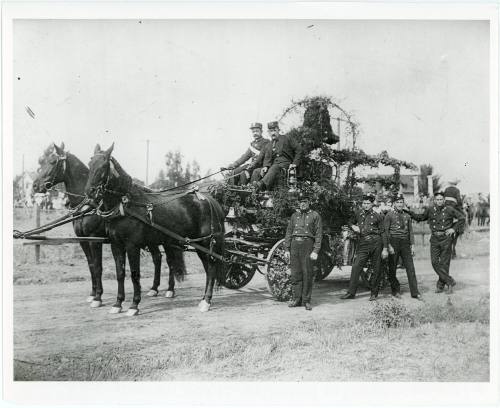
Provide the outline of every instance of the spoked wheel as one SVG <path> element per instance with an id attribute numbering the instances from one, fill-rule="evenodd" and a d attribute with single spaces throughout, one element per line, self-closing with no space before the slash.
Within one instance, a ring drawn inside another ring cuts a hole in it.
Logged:
<path id="1" fill-rule="evenodd" d="M 363 268 L 360 273 L 360 279 L 363 286 L 368 289 L 371 289 L 371 280 L 373 276 L 374 272 L 374 270 L 371 264 L 368 264 L 368 267 Z"/>
<path id="2" fill-rule="evenodd" d="M 256 266 L 252 265 L 244 265 L 237 263 L 231 263 L 227 268 L 225 277 L 224 286 L 229 289 L 239 289 L 243 287 L 249 283 L 253 277 L 256 270 Z"/>
<path id="3" fill-rule="evenodd" d="M 361 271 L 360 276 L 360 280 L 364 287 L 371 290 L 372 286 L 371 285 L 371 280 L 374 274 L 374 269 L 371 263 L 369 261 L 365 268 Z M 388 265 L 387 261 L 382 261 L 380 266 L 381 268 L 382 277 L 380 283 L 379 290 L 381 290 L 388 286 L 389 282 L 388 279 Z"/>
<path id="4" fill-rule="evenodd" d="M 333 255 L 330 248 L 330 243 L 329 239 L 324 234 L 323 239 L 323 243 L 320 252 L 319 252 L 317 261 L 313 264 L 315 279 L 316 281 L 320 281 L 326 278 L 331 272 L 333 268 L 334 264 Z"/>
<path id="5" fill-rule="evenodd" d="M 292 297 L 291 272 L 289 262 L 284 256 L 285 252 L 284 239 L 282 239 L 273 246 L 268 255 L 267 259 L 268 263 L 266 273 L 266 280 L 268 288 L 273 297 L 279 301 L 289 301 Z"/>

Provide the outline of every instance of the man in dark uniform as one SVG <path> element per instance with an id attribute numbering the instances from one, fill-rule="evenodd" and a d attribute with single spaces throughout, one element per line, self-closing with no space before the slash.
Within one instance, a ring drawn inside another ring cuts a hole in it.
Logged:
<path id="1" fill-rule="evenodd" d="M 444 191 L 444 196 L 445 204 L 451 205 L 455 208 L 461 212 L 463 212 L 463 205 L 460 190 L 456 187 L 460 180 L 456 179 L 451 181 L 450 180 L 448 187 Z"/>
<path id="2" fill-rule="evenodd" d="M 449 286 L 447 291 L 451 294 L 456 283 L 449 273 L 452 249 L 453 235 L 458 231 L 462 230 L 465 223 L 465 219 L 464 215 L 452 206 L 445 206 L 444 199 L 444 193 L 440 192 L 434 196 L 434 205 L 428 208 L 421 214 L 417 214 L 407 209 L 403 210 L 410 215 L 415 221 L 428 221 L 431 232 L 430 244 L 431 260 L 432 266 L 438 276 L 436 293 L 443 292 L 445 285 Z"/>
<path id="3" fill-rule="evenodd" d="M 449 181 L 449 185 L 445 188 L 444 192 L 444 196 L 445 204 L 451 206 L 462 213 L 466 217 L 466 212 L 463 205 L 463 202 L 460 191 L 457 187 L 457 184 L 461 181 L 457 179 Z M 456 259 L 456 245 L 458 241 L 458 237 L 464 232 L 462 231 L 458 231 L 453 235 L 452 248 L 452 259 Z"/>
<path id="4" fill-rule="evenodd" d="M 313 280 L 313 261 L 316 261 L 321 247 L 322 235 L 322 221 L 320 216 L 317 212 L 310 209 L 310 202 L 309 197 L 302 192 L 299 196 L 299 209 L 292 215 L 288 225 L 285 239 L 286 257 L 290 259 L 292 290 L 293 288 L 293 299 L 288 307 L 296 307 L 304 305 L 306 310 L 312 310 L 311 303 L 311 296 Z"/>
<path id="5" fill-rule="evenodd" d="M 352 267 L 349 288 L 346 294 L 340 297 L 343 299 L 354 299 L 359 281 L 359 276 L 362 269 L 369 259 L 374 269 L 374 273 L 372 277 L 370 301 L 376 300 L 382 276 L 381 263 L 382 258 L 386 259 L 388 257 L 387 238 L 384 227 L 384 215 L 375 213 L 373 209 L 374 196 L 368 194 L 363 197 L 362 206 L 362 210 L 356 213 L 350 224 L 351 229 L 360 234 L 360 236 L 357 250 Z"/>
<path id="6" fill-rule="evenodd" d="M 393 211 L 390 211 L 385 215 L 384 224 L 389 244 L 389 272 L 388 276 L 391 286 L 392 296 L 400 298 L 400 285 L 396 276 L 397 264 L 400 257 L 406 270 L 411 296 L 414 298 L 421 299 L 418 289 L 417 282 L 413 260 L 414 250 L 414 238 L 411 217 L 403 211 L 404 205 L 404 195 L 398 195 L 395 201 Z"/>
<path id="7" fill-rule="evenodd" d="M 263 148 L 265 148 L 270 141 L 262 136 L 262 124 L 257 122 L 251 124 L 250 128 L 254 139 L 250 144 L 249 148 L 243 153 L 243 155 L 234 162 L 225 167 L 221 167 L 221 171 L 228 170 L 232 170 L 233 175 L 240 174 L 230 179 L 230 183 L 233 184 L 245 185 L 250 181 L 252 172 L 254 170 L 258 167 L 259 163 L 262 165 L 262 159 L 258 162 L 256 160 Z M 250 164 L 245 164 L 251 159 L 253 159 Z"/>
<path id="8" fill-rule="evenodd" d="M 256 190 L 271 189 L 282 171 L 297 167 L 300 163 L 302 156 L 302 146 L 288 135 L 281 135 L 279 132 L 279 126 L 278 122 L 274 121 L 268 123 L 268 130 L 271 137 L 271 142 L 261 152 L 258 160 L 262 160 L 263 166 L 261 173 L 262 179 L 256 183 Z"/>

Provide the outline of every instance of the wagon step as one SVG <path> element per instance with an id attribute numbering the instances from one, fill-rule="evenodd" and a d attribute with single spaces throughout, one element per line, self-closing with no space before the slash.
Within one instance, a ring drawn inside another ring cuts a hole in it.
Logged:
<path id="1" fill-rule="evenodd" d="M 234 250 L 226 249 L 226 253 L 227 252 L 233 255 L 239 256 L 248 260 L 252 260 L 258 263 L 266 264 L 270 262 L 265 259 L 250 255 L 248 253 L 240 251 Z"/>

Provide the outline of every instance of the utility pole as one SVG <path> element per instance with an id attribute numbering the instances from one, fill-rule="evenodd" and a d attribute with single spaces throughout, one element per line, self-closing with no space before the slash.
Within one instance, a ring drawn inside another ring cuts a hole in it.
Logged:
<path id="1" fill-rule="evenodd" d="M 150 141 L 148 138 L 146 141 L 147 148 L 146 149 L 146 172 L 145 185 L 148 186 L 149 186 L 148 178 L 149 172 L 149 147 Z"/>
<path id="2" fill-rule="evenodd" d="M 25 174 L 24 166 L 24 162 L 25 156 L 26 155 L 22 154 L 22 169 L 21 186 L 21 191 L 22 197 L 20 198 L 24 199 L 25 191 L 25 177 L 24 172 Z"/>

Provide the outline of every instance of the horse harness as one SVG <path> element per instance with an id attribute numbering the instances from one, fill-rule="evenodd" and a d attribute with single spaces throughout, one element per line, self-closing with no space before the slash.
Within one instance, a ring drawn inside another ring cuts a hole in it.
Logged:
<path id="1" fill-rule="evenodd" d="M 189 245 L 221 261 L 225 261 L 222 255 L 216 253 L 212 250 L 216 243 L 216 236 L 221 234 L 215 232 L 213 203 L 198 191 L 197 185 L 189 191 L 177 194 L 164 200 L 154 204 L 150 202 L 144 203 L 131 200 L 130 194 L 113 190 L 108 187 L 110 183 L 112 175 L 120 176 L 115 167 L 115 161 L 112 157 L 109 163 L 109 170 L 104 184 L 96 187 L 97 192 L 107 193 L 121 197 L 120 202 L 114 207 L 107 211 L 102 211 L 103 199 L 96 208 L 96 214 L 109 221 L 120 217 L 129 216 L 138 220 L 156 230 L 180 242 L 184 245 Z M 168 204 L 189 194 L 195 194 L 199 200 L 208 202 L 210 210 L 210 234 L 202 237 L 194 238 L 184 237 L 154 222 L 153 215 L 153 207 Z M 146 209 L 147 217 L 135 211 L 132 207 L 141 207 Z M 196 243 L 210 239 L 210 245 L 208 249 Z M 127 185 L 133 184 L 130 177 Z M 154 193 L 145 193 L 148 194 L 156 194 Z"/>

